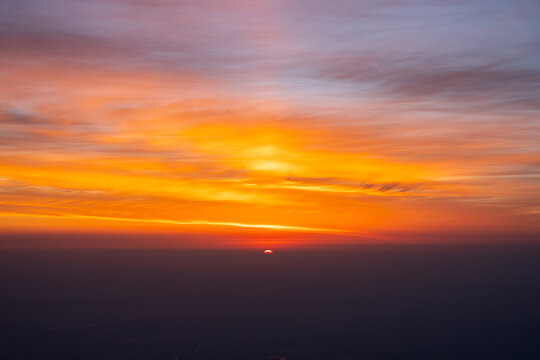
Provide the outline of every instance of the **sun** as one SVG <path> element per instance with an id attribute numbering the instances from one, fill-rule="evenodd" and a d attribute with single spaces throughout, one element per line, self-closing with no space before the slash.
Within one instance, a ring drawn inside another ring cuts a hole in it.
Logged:
<path id="1" fill-rule="evenodd" d="M 264 249 L 264 254 L 273 254 L 273 250 L 269 249 L 265 250 Z"/>

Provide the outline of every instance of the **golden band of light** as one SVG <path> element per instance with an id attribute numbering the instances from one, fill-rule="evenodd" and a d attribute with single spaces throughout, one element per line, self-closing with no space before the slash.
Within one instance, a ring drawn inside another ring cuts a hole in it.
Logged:
<path id="1" fill-rule="evenodd" d="M 110 217 L 74 214 L 51 215 L 39 214 L 29 214 L 3 213 L 4 216 L 24 216 L 41 217 L 54 218 L 77 219 L 86 219 L 105 220 L 130 222 L 153 223 L 180 225 L 197 225 L 220 226 L 230 227 L 253 228 L 287 231 L 323 232 L 335 232 L 333 233 L 347 232 L 346 230 L 334 229 L 319 228 L 296 226 L 268 224 L 251 224 L 232 222 L 216 222 L 203 220 L 183 221 L 179 221 L 168 219 L 144 219 L 128 218 Z"/>

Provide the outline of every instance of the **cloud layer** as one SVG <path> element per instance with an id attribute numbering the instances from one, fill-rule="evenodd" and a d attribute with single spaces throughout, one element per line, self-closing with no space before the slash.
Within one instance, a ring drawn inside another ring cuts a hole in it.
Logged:
<path id="1" fill-rule="evenodd" d="M 540 8 L 535 1 L 385 1 L 150 1 L 0 0 L 0 78 L 3 84 L 0 94 L 0 230 L 25 231 L 19 219 L 29 217 L 42 230 L 134 229 L 136 223 L 152 224 L 151 229 L 183 232 L 183 225 L 198 224 L 197 231 L 217 231 L 200 224 L 268 224 L 299 229 L 324 229 L 361 233 L 367 231 L 539 231 L 540 199 Z"/>

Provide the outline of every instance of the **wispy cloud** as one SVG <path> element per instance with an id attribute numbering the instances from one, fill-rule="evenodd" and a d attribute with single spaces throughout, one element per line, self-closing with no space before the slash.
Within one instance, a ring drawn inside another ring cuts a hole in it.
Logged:
<path id="1" fill-rule="evenodd" d="M 126 222 L 135 222 L 146 223 L 165 224 L 176 225 L 199 226 L 199 225 L 206 226 L 231 227 L 246 228 L 269 230 L 285 231 L 327 233 L 340 233 L 347 232 L 347 230 L 317 228 L 297 226 L 293 226 L 270 224 L 253 224 L 230 222 L 218 222 L 202 220 L 183 221 L 179 221 L 168 219 L 150 219 L 128 218 L 124 218 L 96 216 L 73 214 L 52 215 L 34 214 L 34 217 L 56 218 L 65 219 L 87 219 Z M 24 216 L 28 214 L 14 213 L 0 213 L 1 215 L 8 216 Z"/>

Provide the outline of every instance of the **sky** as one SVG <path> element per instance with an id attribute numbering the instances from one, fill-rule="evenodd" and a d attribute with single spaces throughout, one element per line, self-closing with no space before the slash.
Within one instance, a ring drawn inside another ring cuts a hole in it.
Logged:
<path id="1" fill-rule="evenodd" d="M 204 244 L 210 236 L 238 239 L 237 244 L 247 244 L 252 239 L 273 239 L 276 243 L 360 242 L 367 238 L 385 240 L 412 234 L 540 233 L 540 2 L 529 0 L 354 1 L 350 0 L 180 0 L 0 0 L 0 233 L 75 233 L 170 234 Z"/>

